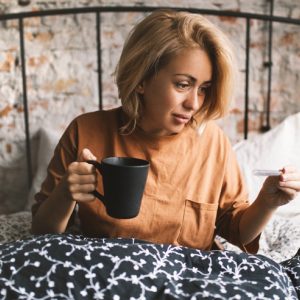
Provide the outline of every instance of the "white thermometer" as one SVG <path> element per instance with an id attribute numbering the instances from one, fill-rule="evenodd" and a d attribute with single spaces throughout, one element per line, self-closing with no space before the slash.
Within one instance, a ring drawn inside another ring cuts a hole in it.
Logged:
<path id="1" fill-rule="evenodd" d="M 257 176 L 277 176 L 281 175 L 282 172 L 279 170 L 275 170 L 259 169 L 255 169 L 257 170 L 253 170 L 253 174 Z"/>

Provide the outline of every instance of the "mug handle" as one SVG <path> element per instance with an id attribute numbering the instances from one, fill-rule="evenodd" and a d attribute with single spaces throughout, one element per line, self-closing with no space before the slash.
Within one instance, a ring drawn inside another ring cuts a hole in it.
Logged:
<path id="1" fill-rule="evenodd" d="M 102 164 L 99 162 L 95 160 L 87 160 L 86 162 L 95 166 L 95 167 L 100 173 L 101 175 L 102 173 Z M 93 190 L 95 191 L 91 192 L 95 197 L 102 201 L 104 205 L 106 204 L 104 195 L 100 194 L 97 190 Z"/>

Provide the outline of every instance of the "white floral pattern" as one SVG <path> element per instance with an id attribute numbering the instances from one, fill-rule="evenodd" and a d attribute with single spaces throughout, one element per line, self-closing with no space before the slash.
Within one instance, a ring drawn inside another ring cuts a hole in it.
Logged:
<path id="1" fill-rule="evenodd" d="M 67 234 L 65 235 L 51 235 L 39 236 L 11 243 L 7 243 L 0 246 L 0 299 L 148 299 L 262 299 L 298 299 L 293 283 L 289 276 L 287 270 L 293 270 L 261 255 L 252 255 L 230 251 L 202 251 L 178 246 L 153 244 L 131 239 L 99 239 Z"/>

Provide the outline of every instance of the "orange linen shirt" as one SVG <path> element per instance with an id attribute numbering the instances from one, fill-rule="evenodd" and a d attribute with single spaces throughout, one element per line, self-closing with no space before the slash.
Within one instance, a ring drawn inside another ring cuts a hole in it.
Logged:
<path id="1" fill-rule="evenodd" d="M 73 120 L 63 135 L 58 144 L 48 168 L 48 173 L 39 193 L 35 197 L 37 202 L 33 207 L 33 214 L 38 208 L 39 204 L 47 198 L 61 179 L 70 163 L 77 160 L 83 148 L 89 148 L 98 160 L 111 156 L 128 156 L 149 160 L 150 168 L 139 215 L 132 219 L 115 219 L 107 215 L 105 207 L 99 199 L 85 203 L 79 203 L 79 216 L 83 233 L 88 236 L 101 237 L 132 237 L 156 243 L 167 243 L 207 250 L 211 248 L 215 235 L 218 234 L 245 251 L 254 252 L 258 250 L 258 238 L 248 245 L 241 245 L 239 235 L 239 222 L 244 211 L 249 206 L 245 184 L 229 141 L 220 128 L 213 122 L 208 122 L 202 134 L 188 124 L 180 134 L 170 136 L 158 137 L 149 136 L 138 128 L 131 134 L 123 135 L 118 132 L 122 124 L 122 112 L 121 108 L 104 111 L 100 111 L 84 114 Z M 98 175 L 98 192 L 103 193 L 101 175 Z"/>

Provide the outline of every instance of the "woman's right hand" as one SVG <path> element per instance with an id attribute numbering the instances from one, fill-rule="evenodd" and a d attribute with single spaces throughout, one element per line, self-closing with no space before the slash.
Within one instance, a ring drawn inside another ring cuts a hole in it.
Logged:
<path id="1" fill-rule="evenodd" d="M 72 200 L 78 202 L 83 202 L 95 200 L 95 196 L 91 193 L 96 189 L 97 183 L 97 177 L 96 168 L 92 165 L 86 162 L 88 160 L 96 160 L 96 158 L 90 150 L 86 148 L 84 148 L 81 153 L 78 161 L 71 163 L 68 167 L 66 175 L 65 174 L 64 179 L 68 193 Z"/>
<path id="2" fill-rule="evenodd" d="M 65 174 L 46 200 L 42 202 L 33 216 L 32 223 L 32 234 L 59 233 L 65 232 L 71 216 L 75 208 L 76 202 L 83 202 L 95 200 L 95 196 L 91 192 L 95 190 L 96 186 L 97 178 L 96 170 L 94 166 L 86 162 L 89 159 L 95 160 L 96 158 L 89 149 L 83 149 L 79 157 L 79 161 L 73 162 L 69 165 Z"/>

